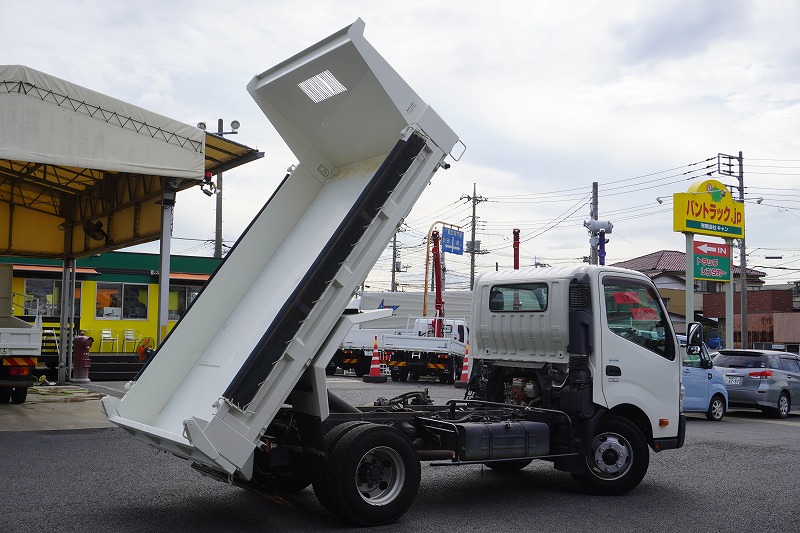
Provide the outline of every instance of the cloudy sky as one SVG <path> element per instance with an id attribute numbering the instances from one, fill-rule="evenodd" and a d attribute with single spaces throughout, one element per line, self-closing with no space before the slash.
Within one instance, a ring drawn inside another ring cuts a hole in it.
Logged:
<path id="1" fill-rule="evenodd" d="M 22 64 L 190 124 L 205 121 L 214 130 L 218 118 L 242 122 L 236 141 L 265 151 L 265 158 L 225 174 L 223 215 L 225 244 L 232 244 L 266 200 L 295 159 L 246 92 L 245 86 L 254 76 L 361 17 L 366 22 L 365 37 L 458 134 L 468 149 L 459 162 L 437 175 L 409 217 L 398 239 L 404 272 L 396 274 L 402 289 L 422 288 L 426 234 L 434 221 L 443 220 L 470 232 L 473 183 L 480 198 L 476 231 L 484 254 L 477 256 L 477 271 L 512 266 L 512 228 L 521 229 L 521 265 L 575 263 L 590 252 L 584 220 L 588 219 L 592 182 L 599 183 L 599 218 L 614 222 L 606 262 L 621 261 L 663 249 L 685 250 L 684 236 L 672 231 L 672 195 L 710 176 L 732 186 L 737 180 L 715 174 L 717 154 L 744 155 L 748 266 L 767 272 L 771 283 L 782 284 L 800 279 L 800 40 L 797 32 L 800 4 L 789 0 L 513 1 L 408 1 L 401 4 L 375 1 L 140 1 L 136 2 L 31 0 L 4 4 L 2 64 Z M 173 253 L 212 255 L 215 223 L 215 201 L 193 189 L 179 194 L 174 226 Z M 447 256 L 447 288 L 467 288 L 470 270 L 468 256 Z M 366 282 L 373 289 L 387 289 L 392 255 L 387 252 Z"/>

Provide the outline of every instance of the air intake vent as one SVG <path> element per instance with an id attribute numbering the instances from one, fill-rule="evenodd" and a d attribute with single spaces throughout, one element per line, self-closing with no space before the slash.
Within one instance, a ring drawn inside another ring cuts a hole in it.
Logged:
<path id="1" fill-rule="evenodd" d="M 572 284 L 569 289 L 569 311 L 591 311 L 591 293 L 589 285 L 577 284 Z"/>
<path id="2" fill-rule="evenodd" d="M 347 90 L 333 75 L 330 71 L 326 70 L 298 84 L 298 87 L 315 103 L 319 103 L 338 94 L 345 92 Z"/>

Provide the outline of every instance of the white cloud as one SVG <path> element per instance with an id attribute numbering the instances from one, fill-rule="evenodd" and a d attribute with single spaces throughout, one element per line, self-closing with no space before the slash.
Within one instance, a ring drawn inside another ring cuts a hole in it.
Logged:
<path id="1" fill-rule="evenodd" d="M 191 124 L 203 120 L 213 129 L 218 117 L 243 123 L 236 141 L 264 150 L 266 158 L 225 174 L 224 238 L 234 240 L 270 195 L 294 159 L 245 91 L 245 84 L 255 75 L 361 17 L 366 21 L 366 37 L 407 81 L 459 134 L 468 148 L 463 160 L 437 175 L 408 220 L 421 235 L 439 212 L 465 219 L 472 208 L 457 201 L 477 184 L 478 194 L 491 199 L 527 194 L 527 202 L 492 201 L 479 204 L 480 236 L 491 253 L 478 258 L 482 269 L 509 262 L 511 229 L 518 223 L 525 238 L 542 233 L 523 244 L 524 259 L 569 260 L 588 254 L 587 234 L 580 222 L 589 215 L 579 202 L 600 181 L 600 215 L 617 220 L 609 247 L 609 261 L 628 258 L 662 248 L 683 249 L 683 236 L 671 232 L 671 213 L 654 199 L 687 189 L 689 182 L 632 178 L 700 161 L 719 152 L 745 154 L 748 194 L 763 196 L 773 187 L 774 199 L 748 208 L 748 246 L 783 248 L 800 258 L 800 244 L 791 229 L 778 236 L 764 218 L 793 229 L 800 213 L 790 194 L 799 195 L 793 160 L 799 160 L 800 42 L 795 33 L 800 7 L 792 1 L 740 0 L 728 2 L 668 1 L 562 1 L 453 2 L 412 0 L 399 5 L 363 0 L 347 2 L 301 1 L 226 2 L 196 1 L 114 3 L 91 1 L 62 2 L 38 0 L 4 5 L 4 19 L 18 21 L 4 26 L 3 62 L 24 64 Z M 214 200 L 192 190 L 179 194 L 174 235 L 202 239 L 214 237 Z M 545 192 L 568 190 L 559 203 Z M 615 191 L 613 182 L 627 179 L 630 188 Z M 450 266 L 461 271 L 469 265 L 454 257 Z M 773 169 L 757 159 L 779 159 Z M 403 236 L 410 247 L 420 236 Z M 579 211 L 561 221 L 577 204 Z"/>

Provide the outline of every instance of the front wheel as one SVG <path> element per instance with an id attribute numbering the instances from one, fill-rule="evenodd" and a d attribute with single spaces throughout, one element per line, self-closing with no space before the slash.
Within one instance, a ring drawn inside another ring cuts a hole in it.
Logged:
<path id="1" fill-rule="evenodd" d="M 649 465 L 649 451 L 644 437 L 639 429 L 625 418 L 609 415 L 599 423 L 587 457 L 584 472 L 580 474 L 573 474 L 573 478 L 591 492 L 596 494 L 619 495 L 625 494 L 637 486 L 643 478 Z"/>
<path id="2" fill-rule="evenodd" d="M 708 409 L 706 413 L 706 419 L 713 421 L 721 421 L 725 413 L 725 402 L 723 396 L 715 395 L 711 400 Z"/>
<path id="3" fill-rule="evenodd" d="M 10 388 L 0 388 L 0 404 L 4 404 L 9 402 L 11 397 L 12 389 Z"/>
<path id="4" fill-rule="evenodd" d="M 330 494 L 335 501 L 334 505 L 343 517 L 363 526 L 378 526 L 394 522 L 410 508 L 417 494 L 421 477 L 420 463 L 415 449 L 408 437 L 394 428 L 373 424 L 365 424 L 346 433 L 334 447 L 328 462 L 327 482 Z"/>

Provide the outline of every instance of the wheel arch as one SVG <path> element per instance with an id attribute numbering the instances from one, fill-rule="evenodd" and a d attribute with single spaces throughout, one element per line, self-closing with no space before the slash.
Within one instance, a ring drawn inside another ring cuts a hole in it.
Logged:
<path id="1" fill-rule="evenodd" d="M 652 426 L 648 417 L 642 409 L 632 404 L 620 404 L 609 410 L 604 414 L 604 418 L 612 414 L 627 420 L 637 427 L 641 432 L 649 446 L 655 450 L 654 445 Z"/>

